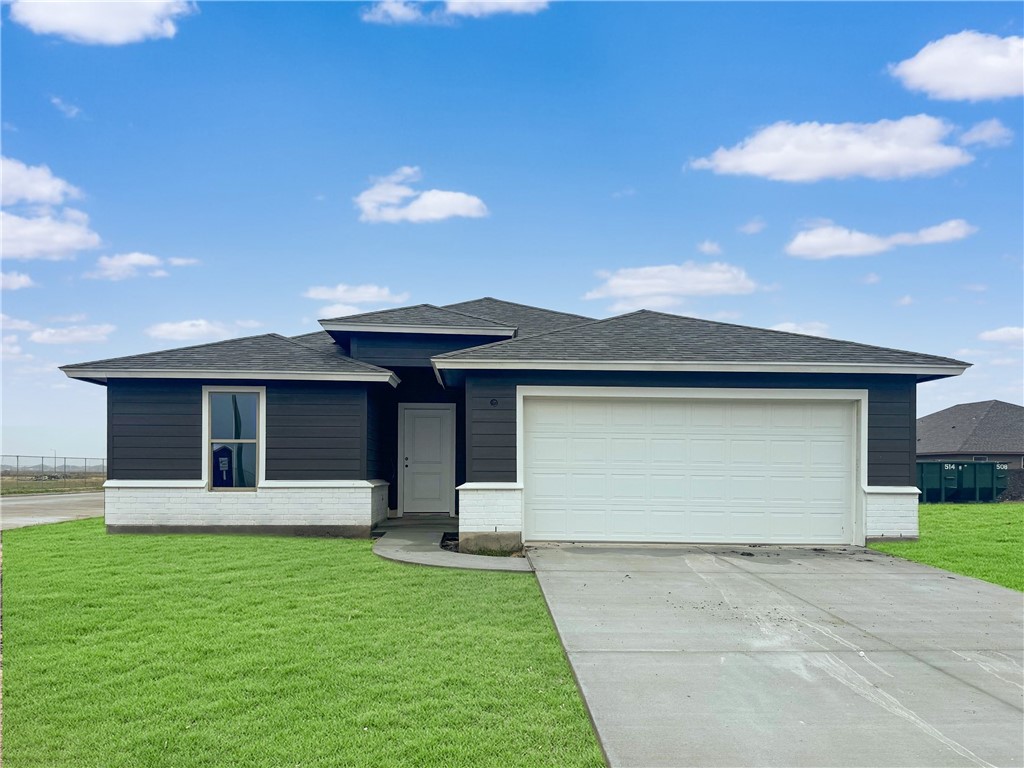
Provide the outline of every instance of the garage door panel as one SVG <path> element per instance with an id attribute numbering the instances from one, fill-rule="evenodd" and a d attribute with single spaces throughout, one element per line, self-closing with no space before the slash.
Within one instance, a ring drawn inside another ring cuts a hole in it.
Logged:
<path id="1" fill-rule="evenodd" d="M 850 403 L 814 402 L 737 402 L 631 398 L 621 401 L 585 398 L 558 400 L 556 407 L 533 408 L 546 400 L 527 398 L 524 419 L 524 472 L 525 536 L 526 540 L 707 542 L 848 543 L 851 539 L 853 491 L 853 411 Z"/>
<path id="2" fill-rule="evenodd" d="M 609 437 L 609 452 L 611 460 L 618 465 L 627 464 L 634 464 L 645 465 L 650 459 L 648 455 L 648 441 L 639 437 L 613 437 Z"/>
<path id="3" fill-rule="evenodd" d="M 644 500 L 647 496 L 648 484 L 646 474 L 630 474 L 616 473 L 609 476 L 609 497 L 613 500 Z"/>
<path id="4" fill-rule="evenodd" d="M 733 464 L 753 464 L 763 466 L 768 460 L 768 441 L 764 439 L 738 439 L 731 441 L 730 448 L 731 460 Z"/>
<path id="5" fill-rule="evenodd" d="M 526 439 L 526 450 L 535 464 L 553 463 L 561 466 L 565 464 L 568 458 L 568 451 L 569 439 L 562 436 L 532 435 Z"/>
<path id="6" fill-rule="evenodd" d="M 726 427 L 727 419 L 728 410 L 726 405 L 714 403 L 695 403 L 692 405 L 691 422 L 692 426 L 699 428 L 702 427 Z"/>
<path id="7" fill-rule="evenodd" d="M 568 487 L 573 500 L 596 499 L 606 500 L 608 493 L 606 478 L 604 474 L 580 472 L 570 473 Z"/>
<path id="8" fill-rule="evenodd" d="M 688 461 L 688 445 L 686 440 L 678 437 L 664 437 L 652 436 L 647 440 L 639 439 L 650 445 L 650 462 L 655 465 L 672 464 L 682 466 Z"/>
<path id="9" fill-rule="evenodd" d="M 694 438 L 690 440 L 691 446 L 690 463 L 696 466 L 709 465 L 720 466 L 728 460 L 728 442 L 722 439 Z"/>
<path id="10" fill-rule="evenodd" d="M 608 458 L 607 448 L 608 438 L 601 436 L 595 437 L 575 437 L 570 439 L 570 462 L 577 465 L 597 464 L 603 467 L 607 464 Z"/>
<path id="11" fill-rule="evenodd" d="M 648 476 L 649 490 L 649 498 L 654 501 L 661 501 L 682 502 L 688 498 L 690 493 L 690 485 L 689 478 L 684 475 L 669 475 L 653 474 Z"/>

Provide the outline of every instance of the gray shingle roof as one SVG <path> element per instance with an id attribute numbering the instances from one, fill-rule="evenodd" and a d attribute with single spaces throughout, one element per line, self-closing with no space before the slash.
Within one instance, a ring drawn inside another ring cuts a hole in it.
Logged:
<path id="1" fill-rule="evenodd" d="M 511 361 L 630 362 L 810 363 L 925 365 L 969 365 L 953 359 L 844 341 L 704 320 L 644 310 L 558 330 L 439 355 L 434 359 L 453 363 L 465 361 Z"/>
<path id="2" fill-rule="evenodd" d="M 446 305 L 442 308 L 463 312 L 482 317 L 518 328 L 518 336 L 524 336 L 558 329 L 594 320 L 593 318 L 495 299 L 490 296 L 479 299 Z"/>
<path id="3" fill-rule="evenodd" d="M 382 310 L 321 320 L 320 323 L 327 323 L 420 326 L 462 328 L 473 328 L 492 327 L 498 330 L 514 327 L 502 322 L 498 322 L 455 310 L 443 308 L 428 304 L 413 305 L 413 306 Z"/>
<path id="4" fill-rule="evenodd" d="M 325 346 L 322 352 L 310 342 L 304 343 L 276 334 L 259 335 L 135 355 L 64 366 L 60 369 L 69 375 L 84 371 L 217 371 L 250 373 L 257 377 L 260 373 L 280 372 L 337 374 L 352 373 L 391 373 L 385 369 L 330 352 Z"/>
<path id="5" fill-rule="evenodd" d="M 917 454 L 941 454 L 972 453 L 977 454 L 1024 453 L 1024 406 L 1017 405 L 997 400 L 956 405 L 921 418 L 917 420 Z"/>

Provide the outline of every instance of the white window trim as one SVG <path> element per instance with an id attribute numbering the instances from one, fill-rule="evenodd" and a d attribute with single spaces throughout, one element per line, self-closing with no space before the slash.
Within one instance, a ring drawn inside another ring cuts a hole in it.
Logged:
<path id="1" fill-rule="evenodd" d="M 209 475 L 210 463 L 210 394 L 219 392 L 228 393 L 253 392 L 259 394 L 258 403 L 257 457 L 258 461 L 256 487 L 252 490 L 257 490 L 266 483 L 266 386 L 239 386 L 203 385 L 202 390 L 202 423 L 203 457 L 201 481 L 203 487 L 212 492 Z"/>
<path id="2" fill-rule="evenodd" d="M 525 479 L 524 462 L 524 399 L 529 398 L 589 398 L 715 400 L 836 401 L 854 403 L 852 460 L 853 464 L 850 519 L 853 538 L 850 543 L 864 542 L 866 527 L 864 494 L 874 492 L 867 484 L 868 389 L 763 389 L 741 388 L 691 388 L 516 385 L 516 485 L 522 487 Z"/>

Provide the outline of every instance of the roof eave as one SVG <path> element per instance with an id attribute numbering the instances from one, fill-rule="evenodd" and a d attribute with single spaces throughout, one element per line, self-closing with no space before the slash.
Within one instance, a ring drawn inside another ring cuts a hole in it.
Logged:
<path id="1" fill-rule="evenodd" d="M 436 370 L 516 370 L 670 372 L 800 373 L 914 375 L 921 381 L 961 375 L 970 365 L 880 364 L 858 363 L 754 362 L 730 362 L 720 361 L 698 362 L 672 361 L 642 361 L 504 360 L 489 360 L 434 357 L 431 361 Z"/>
<path id="2" fill-rule="evenodd" d="M 492 336 L 503 336 L 511 338 L 516 334 L 516 327 L 439 326 L 434 325 L 349 323 L 320 320 L 320 325 L 327 332 L 389 333 L 412 334 Z"/>
<path id="3" fill-rule="evenodd" d="M 386 383 L 396 388 L 401 381 L 397 375 L 389 371 L 344 372 L 221 370 L 211 369 L 136 369 L 130 370 L 108 369 L 77 369 L 70 367 L 60 367 L 61 371 L 70 378 L 105 385 L 109 379 L 206 379 L 229 380 L 276 380 L 309 381 L 370 382 Z"/>

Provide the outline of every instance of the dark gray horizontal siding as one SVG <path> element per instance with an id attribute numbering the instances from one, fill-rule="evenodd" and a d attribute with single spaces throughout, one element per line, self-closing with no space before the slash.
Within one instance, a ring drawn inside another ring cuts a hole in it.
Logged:
<path id="1" fill-rule="evenodd" d="M 266 477 L 275 480 L 366 479 L 366 384 L 338 382 L 299 382 L 261 381 L 223 382 L 192 380 L 111 380 L 108 384 L 108 478 L 130 480 L 200 479 L 207 450 L 202 443 L 202 385 L 266 386 Z"/>
<path id="2" fill-rule="evenodd" d="M 359 383 L 313 382 L 267 382 L 266 387 L 266 476 L 268 480 L 337 480 L 366 478 L 366 385 Z"/>
<path id="3" fill-rule="evenodd" d="M 778 388 L 794 389 L 868 389 L 868 482 L 872 485 L 913 485 L 915 481 L 916 385 L 913 376 L 854 376 L 850 375 L 633 373 L 601 372 L 523 372 L 518 374 L 494 373 L 468 374 L 466 380 L 466 480 L 472 482 L 511 482 L 516 480 L 516 385 L 585 386 Z"/>
<path id="4" fill-rule="evenodd" d="M 130 480 L 201 479 L 203 461 L 201 383 L 191 381 L 112 380 L 107 385 L 108 479 Z"/>
<path id="5" fill-rule="evenodd" d="M 508 337 L 447 334 L 396 334 L 374 333 L 368 334 L 352 333 L 349 339 L 350 357 L 371 364 L 390 368 L 399 367 L 431 367 L 430 358 L 435 355 L 490 343 Z"/>

